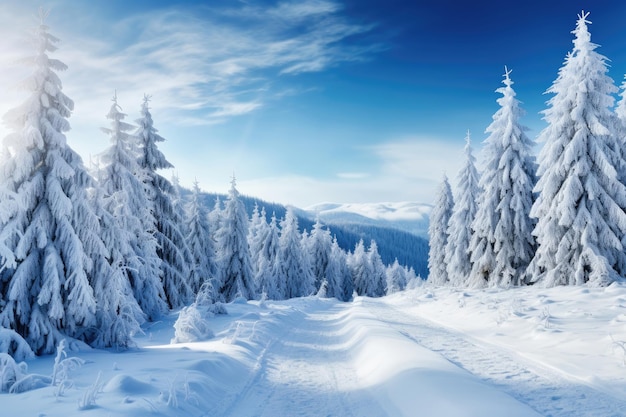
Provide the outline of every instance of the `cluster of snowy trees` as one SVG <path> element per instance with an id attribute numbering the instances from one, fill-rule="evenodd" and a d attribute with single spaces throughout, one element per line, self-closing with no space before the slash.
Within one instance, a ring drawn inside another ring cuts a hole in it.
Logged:
<path id="1" fill-rule="evenodd" d="M 202 297 L 203 302 L 231 301 L 237 297 L 281 299 L 317 294 L 349 301 L 355 293 L 377 297 L 403 289 L 415 273 L 397 264 L 384 267 L 373 240 L 367 250 L 361 241 L 352 254 L 342 250 L 318 220 L 310 234 L 299 232 L 297 218 L 291 209 L 279 223 L 274 215 L 268 223 L 264 209 L 249 218 L 233 181 L 224 206 L 218 199 L 212 211 L 203 204 L 197 182 L 189 198 L 183 198 L 177 180 L 168 181 L 158 171 L 172 167 L 157 146 L 163 139 L 155 129 L 147 95 L 143 100 L 139 117 L 134 125 L 127 122 L 115 95 L 107 115 L 108 127 L 102 129 L 111 143 L 89 170 L 67 143 L 68 121 L 74 102 L 64 94 L 58 73 L 67 67 L 50 56 L 59 40 L 49 33 L 43 12 L 35 36 L 35 55 L 28 60 L 34 71 L 23 85 L 30 94 L 23 104 L 8 112 L 4 120 L 12 131 L 2 142 L 0 161 L 0 333 L 0 351 L 21 358 L 34 354 L 52 353 L 64 339 L 99 347 L 128 347 L 141 324 Z"/>
<path id="2" fill-rule="evenodd" d="M 458 177 L 458 188 L 454 199 L 446 177 L 438 191 L 430 222 L 429 281 L 435 284 L 473 287 L 539 284 L 547 286 L 585 284 L 601 286 L 626 278 L 626 81 L 622 86 L 617 106 L 613 95 L 619 91 L 608 74 L 607 58 L 598 53 L 588 30 L 588 12 L 579 15 L 574 32 L 573 49 L 567 56 L 557 78 L 547 92 L 553 94 L 543 115 L 548 125 L 537 138 L 543 145 L 537 164 L 532 153 L 533 142 L 527 136 L 519 120 L 522 113 L 510 80 L 510 71 L 506 70 L 498 101 L 500 107 L 486 131 L 489 135 L 485 142 L 483 172 L 478 173 L 468 137 L 465 164 Z"/>

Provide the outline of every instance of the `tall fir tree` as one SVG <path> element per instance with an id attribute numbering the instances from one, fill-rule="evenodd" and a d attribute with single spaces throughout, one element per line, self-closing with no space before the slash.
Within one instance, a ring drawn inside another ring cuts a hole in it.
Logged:
<path id="1" fill-rule="evenodd" d="M 371 296 L 373 292 L 371 276 L 372 276 L 371 265 L 369 261 L 363 240 L 361 239 L 355 246 L 354 251 L 348 256 L 348 261 L 351 271 L 354 291 L 361 296 Z"/>
<path id="2" fill-rule="evenodd" d="M 281 222 L 281 231 L 279 241 L 279 250 L 275 265 L 276 277 L 278 281 L 278 287 L 284 291 L 282 295 L 285 299 L 304 296 L 308 296 L 314 293 L 314 281 L 309 262 L 305 257 L 304 250 L 302 246 L 302 237 L 298 230 L 298 221 L 292 208 L 288 207 L 284 218 Z"/>
<path id="3" fill-rule="evenodd" d="M 626 228 L 626 188 L 619 178 L 623 162 L 620 143 L 617 139 L 615 114 L 611 111 L 614 101 L 613 95 L 617 90 L 613 81 L 607 74 L 607 59 L 595 51 L 597 45 L 593 44 L 588 29 L 588 13 L 582 12 L 578 17 L 573 40 L 574 48 L 568 55 L 555 81 L 548 91 L 553 94 L 544 113 L 548 126 L 541 132 L 540 139 L 544 144 L 539 157 L 538 180 L 535 190 L 539 195 L 531 210 L 531 216 L 538 219 L 534 232 L 539 246 L 529 268 L 532 282 L 538 282 L 546 286 L 581 284 L 606 285 L 624 276 L 625 254 L 622 242 Z"/>
<path id="4" fill-rule="evenodd" d="M 223 207 L 221 200 L 218 194 L 215 199 L 214 205 L 213 209 L 209 213 L 209 223 L 211 227 L 214 240 L 217 241 L 217 233 L 221 227 L 221 222 Z"/>
<path id="5" fill-rule="evenodd" d="M 103 187 L 96 187 L 92 197 L 101 228 L 101 237 L 107 249 L 106 257 L 99 257 L 93 260 L 95 271 L 92 282 L 97 303 L 96 317 L 97 325 L 97 331 L 93 338 L 92 345 L 99 348 L 106 347 L 126 348 L 133 345 L 132 336 L 140 331 L 140 326 L 145 320 L 145 316 L 134 295 L 129 277 L 131 260 L 137 260 L 131 243 L 134 237 L 133 231 L 124 228 L 118 216 L 124 202 L 120 201 L 115 204 L 111 204 L 119 195 L 105 195 Z M 102 173 L 99 169 L 96 173 L 97 178 L 102 178 Z M 111 206 L 116 207 L 111 214 Z"/>
<path id="6" fill-rule="evenodd" d="M 236 181 L 233 177 L 227 200 L 221 218 L 221 226 L 219 230 L 217 239 L 218 247 L 218 264 L 220 280 L 220 293 L 227 303 L 239 296 L 249 299 L 255 298 L 255 288 L 251 257 L 247 240 L 249 220 L 243 203 L 239 197 L 239 193 L 236 187 Z"/>
<path id="7" fill-rule="evenodd" d="M 74 104 L 62 91 L 62 83 L 56 72 L 67 69 L 66 64 L 48 55 L 56 50 L 59 39 L 50 34 L 45 21 L 47 14 L 40 9 L 40 23 L 34 34 L 35 55 L 27 61 L 33 68 L 33 74 L 22 84 L 31 94 L 22 105 L 8 112 L 4 119 L 11 132 L 3 141 L 0 187 L 0 248 L 4 303 L 0 317 L 0 324 L 17 332 L 24 337 L 36 354 L 51 353 L 65 336 L 85 339 L 84 331 L 95 325 L 96 302 L 89 275 L 93 270 L 93 257 L 104 255 L 105 250 L 99 235 L 99 225 L 86 191 L 93 185 L 93 180 L 86 170 L 79 155 L 67 145 L 65 134 L 70 128 L 68 121 Z"/>
<path id="8" fill-rule="evenodd" d="M 619 98 L 615 108 L 615 115 L 616 115 L 618 124 L 617 129 L 617 137 L 618 145 L 621 151 L 623 166 L 616 166 L 620 180 L 624 184 L 626 184 L 626 146 L 623 146 L 626 141 L 626 75 L 625 79 L 622 83 L 619 89 Z M 622 245 L 626 248 L 626 235 L 622 240 Z"/>
<path id="9" fill-rule="evenodd" d="M 261 254 L 266 235 L 269 231 L 269 226 L 266 220 L 266 215 L 264 207 L 260 212 L 257 202 L 255 202 L 249 225 L 247 238 L 250 250 L 251 262 L 252 260 L 253 274 L 256 276 L 258 272 L 258 268 Z"/>
<path id="10" fill-rule="evenodd" d="M 260 244 L 260 250 L 258 254 L 258 265 L 255 277 L 255 281 L 258 294 L 263 294 L 270 299 L 282 299 L 284 296 L 284 288 L 280 286 L 276 275 L 277 267 L 277 260 L 279 249 L 279 234 L 276 216 L 273 213 L 270 222 L 267 226 L 267 232 L 260 232 L 256 237 L 264 236 L 264 240 Z"/>
<path id="11" fill-rule="evenodd" d="M 472 223 L 477 213 L 477 200 L 480 193 L 478 172 L 475 166 L 475 158 L 472 152 L 469 130 L 466 135 L 465 156 L 465 163 L 458 175 L 458 186 L 453 213 L 449 220 L 448 233 L 448 240 L 445 259 L 449 283 L 454 286 L 463 286 L 467 284 L 471 269 L 471 260 L 470 241 L 472 234 Z"/>
<path id="12" fill-rule="evenodd" d="M 366 295 L 374 297 L 381 297 L 385 295 L 386 291 L 386 268 L 382 261 L 381 257 L 378 251 L 378 247 L 376 242 L 372 240 L 368 249 L 367 255 L 369 264 L 371 269 L 370 283 L 371 293 Z"/>
<path id="13" fill-rule="evenodd" d="M 164 292 L 160 279 L 160 260 L 157 256 L 157 243 L 154 233 L 154 223 L 141 169 L 137 161 L 137 138 L 128 133 L 135 127 L 123 121 L 127 115 L 122 113 L 116 95 L 107 117 L 112 126 L 102 129 L 110 138 L 111 145 L 100 157 L 104 167 L 98 172 L 98 184 L 102 191 L 102 196 L 98 203 L 115 219 L 116 225 L 108 224 L 107 229 L 118 227 L 117 240 L 108 242 L 107 246 L 117 257 L 116 262 L 121 262 L 135 298 L 144 313 L 151 320 L 157 319 L 166 309 Z"/>
<path id="14" fill-rule="evenodd" d="M 329 273 L 328 269 L 332 247 L 332 240 L 330 232 L 328 229 L 324 229 L 318 216 L 314 225 L 307 243 L 307 248 L 312 264 L 312 270 L 314 278 L 314 284 L 316 292 L 319 289 L 323 280 L 329 281 L 335 277 L 329 277 Z"/>
<path id="15" fill-rule="evenodd" d="M 180 227 L 182 223 L 181 213 L 176 211 L 173 202 L 176 197 L 176 191 L 173 184 L 156 171 L 173 167 L 158 148 L 158 143 L 165 140 L 158 132 L 154 125 L 149 105 L 150 97 L 145 95 L 141 108 L 141 117 L 136 121 L 138 128 L 135 134 L 139 140 L 139 164 L 143 171 L 146 190 L 155 223 L 155 234 L 158 244 L 157 253 L 161 263 L 161 277 L 167 301 L 170 307 L 180 307 L 192 299 L 193 292 L 188 282 L 189 274 L 189 261 L 190 257 L 184 234 Z"/>
<path id="16" fill-rule="evenodd" d="M 217 270 L 216 259 L 216 248 L 213 240 L 206 206 L 202 203 L 200 189 L 197 181 L 195 180 L 190 200 L 186 205 L 187 221 L 186 229 L 188 234 L 186 238 L 192 258 L 189 283 L 193 291 L 196 295 L 204 283 L 206 288 L 213 302 L 217 301 L 216 294 L 216 288 L 217 284 L 216 277 Z"/>
<path id="17" fill-rule="evenodd" d="M 332 242 L 330 264 L 335 266 L 329 269 L 336 271 L 336 277 L 334 274 L 330 274 L 329 285 L 330 296 L 333 296 L 342 301 L 351 301 L 354 291 L 354 285 L 351 270 L 348 264 L 348 254 L 344 250 L 340 248 L 336 237 L 334 237 Z"/>
<path id="18" fill-rule="evenodd" d="M 430 214 L 429 231 L 429 254 L 428 263 L 429 271 L 428 282 L 437 285 L 445 285 L 448 281 L 448 276 L 445 257 L 448 240 L 448 225 L 454 209 L 454 201 L 450 185 L 447 176 L 444 175 L 443 179 L 438 189 L 434 206 Z"/>
<path id="19" fill-rule="evenodd" d="M 470 244 L 472 255 L 472 269 L 469 282 L 469 287 L 502 286 L 519 285 L 522 281 L 527 267 L 534 255 L 535 243 L 532 234 L 535 223 L 530 217 L 530 210 L 533 203 L 533 195 L 536 167 L 534 158 L 531 153 L 534 143 L 525 135 L 526 128 L 520 124 L 519 120 L 523 113 L 513 88 L 509 70 L 505 68 L 503 87 L 495 90 L 503 95 L 497 101 L 501 108 L 493 115 L 493 121 L 485 131 L 491 135 L 485 140 L 484 155 L 485 167 L 480 180 L 481 195 L 472 228 L 474 232 Z"/>

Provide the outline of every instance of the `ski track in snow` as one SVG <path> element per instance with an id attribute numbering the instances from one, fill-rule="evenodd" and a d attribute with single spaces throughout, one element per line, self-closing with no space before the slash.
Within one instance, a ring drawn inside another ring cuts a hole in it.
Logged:
<path id="1" fill-rule="evenodd" d="M 289 335 L 288 339 L 277 338 L 269 342 L 267 347 L 259 358 L 256 368 L 248 383 L 231 401 L 230 405 L 218 415 L 227 416 L 253 416 L 257 417 L 296 416 L 356 417 L 365 415 L 373 417 L 383 417 L 388 415 L 366 390 L 355 389 L 358 385 L 357 371 L 352 365 L 349 349 L 337 342 L 341 337 L 342 321 L 337 319 L 341 311 L 348 309 L 348 305 L 335 304 L 329 309 L 291 315 L 289 329 L 282 329 L 281 335 Z"/>
<path id="2" fill-rule="evenodd" d="M 416 343 L 438 353 L 454 364 L 466 370 L 492 386 L 507 393 L 547 417 L 573 417 L 578 416 L 617 417 L 626 415 L 626 400 L 617 398 L 549 368 L 541 363 L 522 357 L 517 353 L 454 331 L 436 323 L 409 313 L 404 312 L 380 299 L 365 299 L 364 306 L 378 319 Z"/>

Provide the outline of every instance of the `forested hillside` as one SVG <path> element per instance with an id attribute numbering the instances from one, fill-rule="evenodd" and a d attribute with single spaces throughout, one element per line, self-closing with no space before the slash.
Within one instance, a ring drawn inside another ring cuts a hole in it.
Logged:
<path id="1" fill-rule="evenodd" d="M 390 227 L 376 226 L 374 220 L 363 218 L 365 223 L 337 223 L 330 221 L 323 222 L 330 230 L 332 235 L 336 236 L 339 246 L 346 251 L 352 251 L 361 239 L 367 244 L 373 239 L 377 244 L 380 256 L 385 264 L 392 264 L 396 258 L 400 264 L 413 268 L 418 276 L 428 277 L 428 241 L 422 237 Z M 286 207 L 279 204 L 265 201 L 249 196 L 242 195 L 241 198 L 250 217 L 256 204 L 260 208 L 265 208 L 267 218 L 269 222 L 273 212 L 278 218 L 284 218 L 286 211 Z M 316 220 L 307 211 L 295 209 L 300 229 L 311 231 Z M 209 209 L 215 206 L 216 197 L 225 202 L 226 195 L 215 193 L 202 193 L 202 200 Z M 185 194 L 189 190 L 183 190 Z"/>

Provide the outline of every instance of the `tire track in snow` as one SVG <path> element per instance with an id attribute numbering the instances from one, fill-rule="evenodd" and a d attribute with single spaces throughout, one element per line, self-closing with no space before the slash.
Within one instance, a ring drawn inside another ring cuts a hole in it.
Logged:
<path id="1" fill-rule="evenodd" d="M 504 348 L 476 340 L 468 336 L 440 326 L 423 318 L 404 312 L 386 303 L 382 300 L 363 299 L 363 306 L 382 322 L 386 323 L 411 340 L 427 348 L 440 354 L 451 362 L 473 374 L 485 382 L 509 394 L 547 417 L 615 417 L 626 416 L 626 402 L 575 380 L 568 379 L 560 374 Z"/>
<path id="2" fill-rule="evenodd" d="M 307 314 L 295 314 L 283 322 L 285 326 L 267 346 L 257 363 L 249 381 L 220 415 L 225 416 L 253 416 L 257 417 L 294 416 L 356 417 L 383 417 L 387 415 L 366 389 L 360 388 L 357 374 L 350 356 L 350 348 L 342 343 L 342 328 L 345 324 L 339 317 L 350 305 L 332 304 L 324 303 L 322 307 Z"/>

